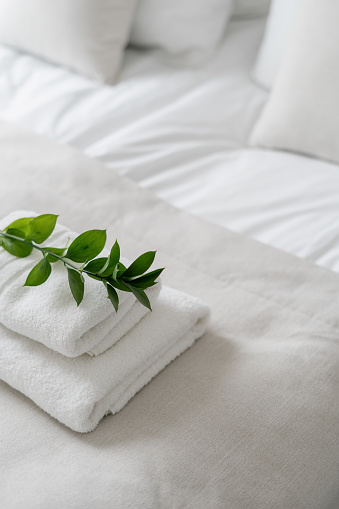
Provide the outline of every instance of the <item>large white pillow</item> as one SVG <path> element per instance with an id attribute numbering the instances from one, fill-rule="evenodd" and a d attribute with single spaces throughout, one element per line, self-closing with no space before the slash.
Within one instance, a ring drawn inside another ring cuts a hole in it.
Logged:
<path id="1" fill-rule="evenodd" d="M 134 0 L 0 0 L 0 43 L 12 46 L 20 50 L 33 53 L 50 61 L 70 68 L 98 80 L 111 83 L 115 80 L 121 59 L 123 50 L 127 40 L 133 13 Z"/>
<path id="2" fill-rule="evenodd" d="M 270 11 L 267 21 L 264 35 L 256 62 L 253 74 L 254 80 L 260 85 L 268 89 L 272 88 L 289 43 L 290 37 L 297 15 L 298 9 L 300 5 L 300 0 L 272 0 Z"/>
<path id="3" fill-rule="evenodd" d="M 339 163 L 339 0 L 302 0 L 288 50 L 283 62 L 271 95 L 253 131 L 250 141 L 251 145 L 289 150 L 312 155 Z"/>
<path id="4" fill-rule="evenodd" d="M 222 37 L 233 6 L 233 0 L 139 0 L 132 28 L 130 42 L 137 47 L 157 48 L 171 55 L 173 63 L 198 64 L 206 60 L 215 49 Z"/>
<path id="5" fill-rule="evenodd" d="M 258 17 L 266 15 L 268 12 L 271 0 L 235 0 L 234 6 L 233 17 L 249 18 Z"/>

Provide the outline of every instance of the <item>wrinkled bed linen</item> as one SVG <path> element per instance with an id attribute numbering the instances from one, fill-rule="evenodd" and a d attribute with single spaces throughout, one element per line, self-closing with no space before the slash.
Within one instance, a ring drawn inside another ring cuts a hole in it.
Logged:
<path id="1" fill-rule="evenodd" d="M 202 299 L 212 310 L 211 322 L 205 335 L 143 388 L 118 414 L 106 417 L 91 434 L 80 436 L 51 418 L 23 395 L 0 382 L 1 432 L 0 451 L 1 505 L 7 508 L 100 508 L 171 509 L 175 508 L 212 509 L 333 509 L 338 507 L 339 447 L 339 354 L 338 275 L 192 216 L 167 204 L 128 180 L 113 174 L 96 161 L 90 160 L 73 150 L 0 123 L 0 217 L 20 206 L 43 213 L 47 206 L 75 231 L 107 225 L 109 241 L 117 237 L 126 255 L 132 259 L 137 252 L 157 248 L 157 261 L 165 267 L 163 282 Z"/>
<path id="2" fill-rule="evenodd" d="M 153 52 L 128 50 L 120 81 L 116 87 L 103 87 L 65 70 L 48 64 L 30 56 L 16 53 L 4 47 L 0 48 L 0 117 L 63 142 L 72 144 L 90 156 L 100 159 L 111 169 L 128 176 L 171 203 L 194 214 L 339 272 L 339 171 L 338 166 L 288 153 L 245 149 L 246 140 L 268 94 L 252 82 L 250 76 L 263 33 L 265 19 L 230 22 L 223 45 L 208 65 L 196 70 L 175 68 L 165 65 Z"/>

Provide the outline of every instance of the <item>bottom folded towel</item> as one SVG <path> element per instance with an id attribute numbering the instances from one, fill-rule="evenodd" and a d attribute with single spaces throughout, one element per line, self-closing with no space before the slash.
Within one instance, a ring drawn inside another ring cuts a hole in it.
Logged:
<path id="1" fill-rule="evenodd" d="M 167 287 L 163 287 L 152 313 L 148 313 L 140 322 L 117 343 L 101 355 L 94 357 L 84 355 L 74 358 L 68 358 L 35 341 L 18 334 L 0 324 L 0 378 L 27 396 L 48 413 L 75 431 L 82 432 L 92 431 L 106 414 L 113 414 L 121 410 L 134 395 L 167 365 L 202 336 L 205 331 L 209 314 L 209 308 L 197 299 Z"/>

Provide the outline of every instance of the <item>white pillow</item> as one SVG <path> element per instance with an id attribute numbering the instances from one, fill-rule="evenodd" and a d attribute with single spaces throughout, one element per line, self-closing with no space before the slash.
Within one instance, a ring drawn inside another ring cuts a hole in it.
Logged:
<path id="1" fill-rule="evenodd" d="M 132 28 L 130 41 L 132 45 L 149 48 L 158 48 L 175 57 L 172 61 L 177 63 L 190 64 L 200 64 L 209 57 L 220 41 L 232 10 L 233 0 L 139 0 Z"/>
<path id="2" fill-rule="evenodd" d="M 268 12 L 271 0 L 235 0 L 233 15 L 234 17 L 249 18 L 258 17 L 266 15 Z"/>
<path id="3" fill-rule="evenodd" d="M 339 0 L 302 0 L 289 47 L 270 97 L 253 131 L 250 142 L 254 146 L 270 147 L 289 150 L 317 156 L 339 163 Z"/>
<path id="4" fill-rule="evenodd" d="M 297 16 L 297 12 L 300 5 L 300 0 L 272 0 L 272 2 L 267 21 L 264 35 L 258 55 L 253 74 L 254 80 L 260 85 L 268 89 L 272 88 L 282 61 L 287 49 L 291 33 Z"/>
<path id="5" fill-rule="evenodd" d="M 126 43 L 133 13 L 134 0 L 0 0 L 0 43 L 12 46 L 20 50 L 33 53 L 50 61 L 70 68 L 98 80 L 111 83 L 116 77 L 122 55 L 123 49 Z"/>

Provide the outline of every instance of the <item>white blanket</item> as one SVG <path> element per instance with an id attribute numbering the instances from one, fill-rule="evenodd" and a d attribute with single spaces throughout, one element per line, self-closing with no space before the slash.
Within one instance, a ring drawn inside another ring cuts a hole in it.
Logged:
<path id="1" fill-rule="evenodd" d="M 0 383 L 1 460 L 0 464 L 1 502 L 4 507 L 90 509 L 113 507 L 117 509 L 170 509 L 182 507 L 189 509 L 337 509 L 339 498 L 339 279 L 338 275 L 191 216 L 166 204 L 127 180 L 109 172 L 99 163 L 84 157 L 75 150 L 0 124 L 0 216 L 21 207 L 38 211 L 56 213 L 76 232 L 107 224 L 109 244 L 118 237 L 127 256 L 133 258 L 145 250 L 156 249 L 159 265 L 166 267 L 162 281 L 207 302 L 212 312 L 211 322 L 203 338 L 160 373 L 119 412 L 102 420 L 93 433 L 81 434 L 73 432 L 38 408 L 35 404 L 5 383 Z M 0 332 L 0 342 L 7 341 Z"/>
<path id="2" fill-rule="evenodd" d="M 265 18 L 230 22 L 222 45 L 208 64 L 197 69 L 175 68 L 164 64 L 152 52 L 127 49 L 119 83 L 113 87 L 103 87 L 66 70 L 49 64 L 29 55 L 0 46 L 0 116 L 4 119 L 76 147 L 91 157 L 98 158 L 112 170 L 128 176 L 175 206 L 227 228 L 339 272 L 339 169 L 336 165 L 298 155 L 275 151 L 245 149 L 252 128 L 267 98 L 267 93 L 253 82 L 251 75 L 265 27 Z M 248 4 L 257 4 L 260 0 L 247 0 Z"/>

